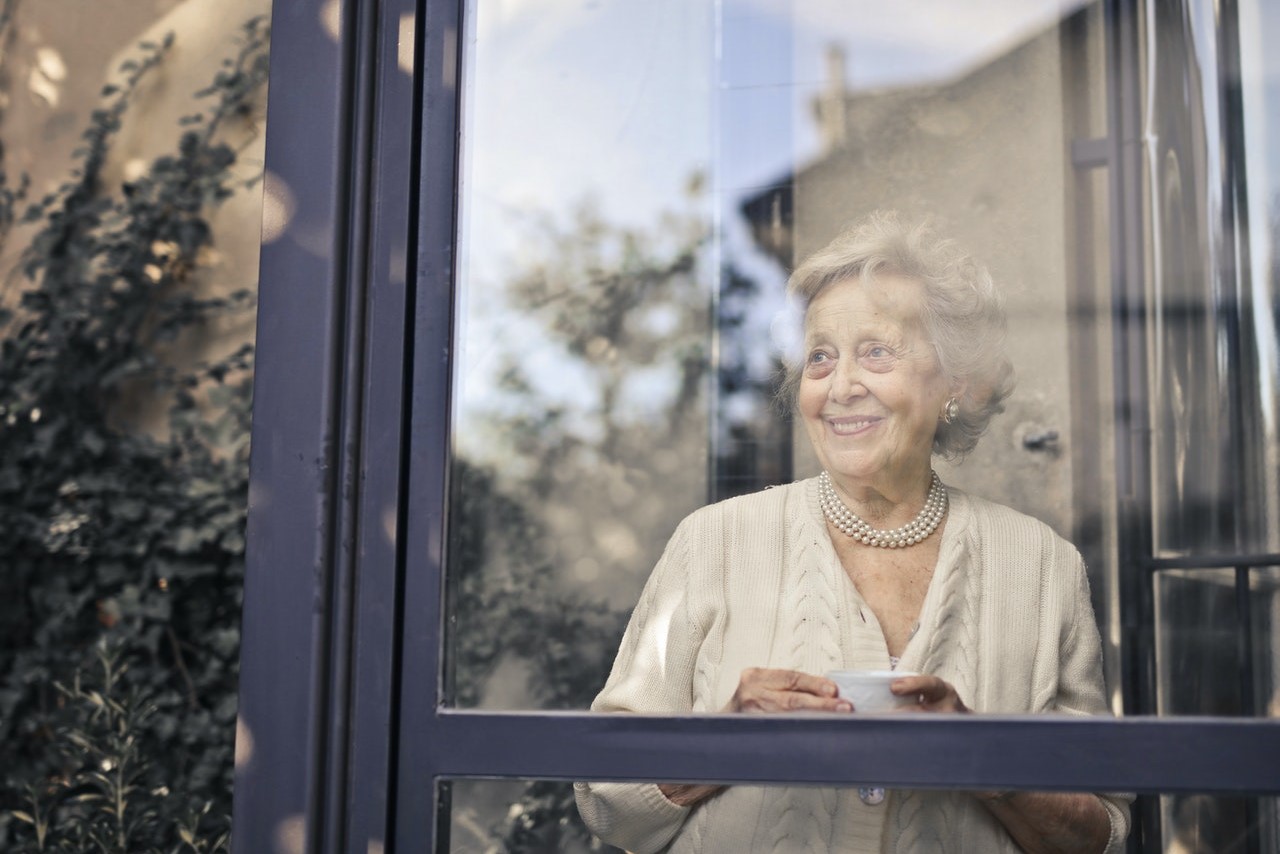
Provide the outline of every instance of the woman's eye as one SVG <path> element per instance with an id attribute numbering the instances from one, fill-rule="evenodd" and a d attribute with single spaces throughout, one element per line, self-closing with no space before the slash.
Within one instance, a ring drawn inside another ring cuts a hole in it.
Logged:
<path id="1" fill-rule="evenodd" d="M 824 351 L 812 351 L 807 357 L 805 366 L 807 375 L 814 377 L 825 376 L 828 372 L 834 368 L 835 360 L 830 354 Z"/>
<path id="2" fill-rule="evenodd" d="M 881 371 L 886 371 L 892 368 L 896 361 L 897 355 L 890 347 L 883 345 L 870 345 L 862 351 L 860 362 L 870 370 Z"/>

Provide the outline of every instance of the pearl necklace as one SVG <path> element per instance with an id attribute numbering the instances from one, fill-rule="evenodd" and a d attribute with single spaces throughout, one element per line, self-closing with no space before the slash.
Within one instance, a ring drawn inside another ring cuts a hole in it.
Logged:
<path id="1" fill-rule="evenodd" d="M 830 476 L 824 471 L 819 477 L 819 502 L 824 515 L 834 526 L 847 535 L 864 544 L 882 548 L 905 548 L 922 542 L 935 531 L 945 515 L 948 507 L 948 500 L 946 490 L 936 472 L 931 472 L 931 483 L 925 503 L 916 518 L 902 527 L 891 530 L 882 530 L 874 528 L 850 510 L 835 492 Z"/>

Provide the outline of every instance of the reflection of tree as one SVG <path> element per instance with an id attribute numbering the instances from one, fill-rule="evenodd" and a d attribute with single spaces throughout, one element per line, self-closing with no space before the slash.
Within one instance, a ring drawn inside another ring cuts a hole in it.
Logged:
<path id="1" fill-rule="evenodd" d="M 533 429 L 521 450 L 558 450 L 572 455 L 584 451 L 583 430 L 591 431 L 590 453 L 605 461 L 625 454 L 637 437 L 626 435 L 640 431 L 642 442 L 665 437 L 652 431 L 661 424 L 670 436 L 697 416 L 701 382 L 706 369 L 707 293 L 694 281 L 703 241 L 698 223 L 672 216 L 661 217 L 656 235 L 608 225 L 591 205 L 579 206 L 567 230 L 546 222 L 542 230 L 545 257 L 535 261 L 508 283 L 505 296 L 512 309 L 537 322 L 564 365 L 583 380 L 579 395 L 589 401 L 576 414 L 543 405 L 530 393 L 549 378 L 531 376 L 523 363 L 524 347 L 506 352 L 501 379 L 508 392 L 525 399 L 522 409 L 538 411 L 547 420 Z M 642 375 L 668 387 L 645 400 L 642 412 L 627 406 L 626 391 Z M 548 458 L 539 454 L 539 478 L 571 461 L 559 455 Z M 572 413 L 580 417 L 577 425 L 561 420 Z"/>
<path id="2" fill-rule="evenodd" d="M 729 260 L 723 264 L 716 316 L 721 341 L 717 368 L 716 447 L 716 478 L 714 498 L 720 500 L 791 480 L 791 439 L 789 426 L 776 398 L 784 375 L 782 362 L 769 346 L 768 336 L 759 328 L 762 290 L 757 280 L 745 274 L 738 266 Z"/>
<path id="3" fill-rule="evenodd" d="M 497 351 L 499 403 L 464 405 L 452 483 L 450 566 L 456 630 L 453 637 L 454 689 L 460 706 L 584 708 L 604 683 L 626 616 L 599 599 L 608 593 L 629 604 L 677 520 L 706 499 L 706 390 L 709 293 L 699 282 L 705 231 L 689 217 L 663 216 L 652 233 L 612 226 L 591 206 L 581 206 L 567 226 L 543 224 L 537 254 L 489 300 L 518 317 L 523 331 L 483 345 Z M 585 851 L 593 842 L 577 815 L 568 783 L 531 783 L 510 811 L 501 846 L 509 851 Z M 466 438 L 472 428 L 486 439 Z"/>
<path id="4" fill-rule="evenodd" d="M 525 661 L 534 677 L 527 682 L 534 702 L 542 708 L 563 709 L 586 707 L 601 686 L 621 634 L 621 615 L 597 603 L 550 584 L 555 570 L 546 557 L 545 531 L 528 505 L 501 490 L 492 471 L 458 459 L 453 470 L 455 499 L 451 508 L 458 518 L 451 535 L 452 607 L 459 626 L 453 651 L 455 667 L 455 700 L 462 707 L 477 705 L 486 681 L 507 656 Z"/>

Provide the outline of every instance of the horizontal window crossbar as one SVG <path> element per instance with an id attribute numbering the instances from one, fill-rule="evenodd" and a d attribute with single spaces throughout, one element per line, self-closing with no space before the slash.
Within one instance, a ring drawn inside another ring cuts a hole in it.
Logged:
<path id="1" fill-rule="evenodd" d="M 436 716 L 429 748 L 431 776 L 438 778 L 496 778 L 856 785 L 927 788 L 1000 788 L 1152 792 L 1280 793 L 1280 721 L 1194 718 L 1088 718 L 1060 715 L 1007 717 L 910 715 L 876 716 L 821 715 L 656 717 L 620 714 L 442 712 Z"/>
<path id="2" fill-rule="evenodd" d="M 1143 561 L 1144 568 L 1150 571 L 1157 571 L 1171 569 L 1215 569 L 1245 567 L 1250 568 L 1273 566 L 1280 566 L 1280 553 L 1270 553 L 1266 554 L 1234 555 L 1213 555 L 1164 558 L 1148 558 Z"/>

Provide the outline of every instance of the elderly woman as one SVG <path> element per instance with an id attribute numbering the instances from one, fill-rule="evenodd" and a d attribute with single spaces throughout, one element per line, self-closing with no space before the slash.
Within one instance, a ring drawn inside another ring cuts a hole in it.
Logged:
<path id="1" fill-rule="evenodd" d="M 945 486 L 930 466 L 933 453 L 959 458 L 972 449 L 1012 388 L 1001 301 L 988 274 L 950 242 L 938 240 L 922 227 L 904 228 L 893 215 L 876 215 L 847 231 L 793 272 L 787 290 L 804 309 L 804 354 L 790 366 L 788 391 L 824 471 L 817 477 L 706 507 L 682 521 L 647 584 L 594 710 L 645 713 L 855 711 L 823 674 L 836 669 L 902 669 L 891 690 L 927 713 L 1101 713 L 1105 711 L 1099 640 L 1082 561 L 1073 547 L 1036 519 Z M 632 851 L 961 852 L 1121 851 L 1128 827 L 1128 803 L 1121 797 L 1078 793 L 901 791 L 734 786 L 579 783 L 576 794 L 582 817 L 601 839 Z"/>

